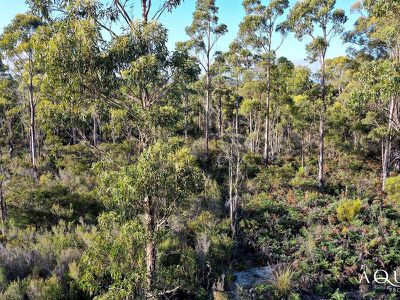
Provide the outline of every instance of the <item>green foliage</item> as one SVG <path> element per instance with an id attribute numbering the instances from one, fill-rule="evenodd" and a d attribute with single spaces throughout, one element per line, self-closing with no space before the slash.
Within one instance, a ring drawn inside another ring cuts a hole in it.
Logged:
<path id="1" fill-rule="evenodd" d="M 344 40 L 358 45 L 345 56 L 328 59 L 328 49 L 343 32 L 347 17 L 336 0 L 271 1 L 243 0 L 244 17 L 237 36 L 225 52 L 214 52 L 228 28 L 218 18 L 219 10 L 215 0 L 197 0 L 191 25 L 186 28 L 190 41 L 178 43 L 175 51 L 169 49 L 167 28 L 159 22 L 161 14 L 178 6 L 182 0 L 161 0 L 159 9 L 152 1 L 28 0 L 30 11 L 16 16 L 0 34 L 0 299 L 209 299 L 213 290 L 229 289 L 236 285 L 235 272 L 257 267 L 272 266 L 272 279 L 256 286 L 236 289 L 243 299 L 363 298 L 370 299 L 396 299 L 397 295 L 376 285 L 360 286 L 358 276 L 365 270 L 394 270 L 400 265 L 399 242 L 400 211 L 399 138 L 398 114 L 399 106 L 399 4 L 395 0 L 360 1 L 353 7 L 362 14 Z M 289 31 L 305 42 L 309 62 L 320 62 L 320 70 L 298 65 L 280 56 L 280 41 L 290 38 Z M 317 183 L 318 153 L 324 139 L 324 188 Z M 32 169 L 31 144 L 36 144 L 36 165 Z M 154 270 L 148 270 L 151 253 L 154 257 Z M 382 173 L 389 175 L 382 188 Z M 239 224 L 237 232 L 232 231 L 234 220 Z M 263 160 L 265 147 L 270 157 Z M 231 165 L 237 157 L 239 167 Z M 213 297 L 226 297 L 216 292 Z"/>
<path id="2" fill-rule="evenodd" d="M 145 255 L 146 233 L 142 224 L 136 220 L 120 223 L 118 215 L 114 213 L 100 215 L 99 222 L 99 230 L 93 232 L 87 236 L 88 249 L 84 252 L 79 266 L 80 274 L 79 285 L 93 296 L 104 298 L 113 296 L 122 298 L 133 296 L 139 298 L 144 298 L 146 272 Z M 192 293 L 195 289 L 197 268 L 196 257 L 194 251 L 180 243 L 173 235 L 163 233 L 158 236 L 158 251 L 160 258 L 157 262 L 157 275 L 156 284 L 161 290 L 172 288 L 178 285 L 182 285 L 182 290 L 187 293 Z"/>
<path id="3" fill-rule="evenodd" d="M 10 205 L 10 212 L 13 219 L 16 224 L 24 226 L 30 225 L 39 226 L 49 226 L 57 224 L 61 220 L 72 222 L 84 221 L 85 222 L 94 222 L 97 216 L 102 209 L 101 204 L 91 197 L 87 195 L 81 195 L 77 193 L 72 193 L 69 188 L 59 185 L 42 187 L 25 191 L 14 196 Z"/>
<path id="4" fill-rule="evenodd" d="M 9 300 L 23 300 L 24 298 L 24 290 L 25 288 L 21 282 L 17 281 L 11 283 L 8 287 L 4 292 L 5 293 L 0 294 L 0 299 Z"/>
<path id="5" fill-rule="evenodd" d="M 102 174 L 100 178 L 100 186 L 99 194 L 108 206 L 118 208 L 123 215 L 131 215 L 135 212 L 143 210 L 143 204 L 146 198 L 151 198 L 156 203 L 155 206 L 160 217 L 170 214 L 172 209 L 176 208 L 178 204 L 183 205 L 190 197 L 202 189 L 202 182 L 203 178 L 201 173 L 188 149 L 184 147 L 180 147 L 181 143 L 171 140 L 169 144 L 164 144 L 158 143 L 153 145 L 141 154 L 136 164 L 122 168 L 116 171 L 107 171 Z"/>
<path id="6" fill-rule="evenodd" d="M 117 297 L 125 297 L 128 295 L 140 295 L 145 279 L 144 251 L 145 247 L 146 236 L 142 225 L 135 221 L 126 223 L 121 226 L 116 223 L 116 214 L 104 214 L 100 216 L 99 223 L 100 231 L 96 231 L 87 237 L 90 242 L 87 250 L 83 255 L 79 266 L 80 274 L 80 285 L 92 295 L 103 295 L 108 293 L 109 297 L 115 292 Z"/>
<path id="7" fill-rule="evenodd" d="M 399 203 L 400 201 L 400 175 L 397 176 L 386 178 L 385 185 L 385 191 L 388 195 L 388 198 L 389 200 L 394 202 L 395 203 Z"/>
<path id="8" fill-rule="evenodd" d="M 339 204 L 337 208 L 337 217 L 339 221 L 344 222 L 352 222 L 356 217 L 360 211 L 362 206 L 362 201 L 359 199 L 352 200 L 348 199 L 344 199 L 339 202 Z"/>
<path id="9" fill-rule="evenodd" d="M 340 289 L 337 289 L 334 294 L 333 293 L 330 299 L 335 300 L 345 300 L 346 298 L 346 293 L 342 293 L 338 290 Z"/>
<path id="10" fill-rule="evenodd" d="M 35 279 L 30 280 L 29 285 L 27 288 L 27 294 L 29 299 L 36 300 L 42 299 L 45 300 L 52 300 L 63 299 L 63 295 L 62 288 L 57 277 L 51 277 L 47 280 L 39 279 L 35 280 Z"/>

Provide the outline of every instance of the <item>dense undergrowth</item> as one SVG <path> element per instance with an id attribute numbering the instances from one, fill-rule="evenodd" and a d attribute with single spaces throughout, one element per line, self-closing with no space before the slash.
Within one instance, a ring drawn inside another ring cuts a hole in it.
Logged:
<path id="1" fill-rule="evenodd" d="M 234 281 L 233 272 L 259 266 L 271 265 L 275 270 L 273 279 L 256 287 L 251 293 L 261 299 L 305 299 L 319 296 L 334 299 L 396 299 L 396 294 L 383 287 L 359 283 L 359 276 L 364 270 L 395 269 L 400 262 L 399 246 L 400 210 L 397 202 L 392 200 L 398 190 L 390 187 L 387 195 L 379 192 L 379 175 L 374 162 L 355 155 L 339 155 L 331 161 L 338 167 L 328 173 L 326 190 L 320 192 L 309 167 L 302 167 L 294 156 L 288 163 L 278 162 L 265 168 L 256 157 L 248 158 L 245 169 L 249 171 L 240 212 L 240 229 L 235 243 L 230 236 L 229 220 L 223 218 L 226 209 L 222 198 L 227 189 L 217 183 L 220 170 L 217 163 L 211 163 L 202 190 L 180 213 L 171 215 L 168 230 L 159 233 L 159 251 L 157 286 L 164 291 L 176 286 L 181 287 L 175 298 L 206 298 L 210 289 L 222 280 L 226 288 Z M 65 147 L 57 162 L 62 168 L 55 172 L 43 161 L 43 170 L 38 182 L 32 182 L 30 175 L 24 174 L 23 168 L 15 169 L 14 177 L 15 185 L 10 184 L 8 194 L 10 225 L 5 236 L 0 237 L 3 245 L 0 254 L 1 275 L 0 279 L 1 299 L 88 299 L 96 295 L 101 299 L 121 299 L 133 294 L 140 298 L 145 278 L 144 252 L 146 235 L 139 220 L 126 221 L 99 202 L 98 186 L 92 182 L 96 175 L 96 162 L 99 154 L 83 144 Z M 390 185 L 395 186 L 399 177 L 392 177 Z M 215 158 L 220 150 L 215 146 Z"/>

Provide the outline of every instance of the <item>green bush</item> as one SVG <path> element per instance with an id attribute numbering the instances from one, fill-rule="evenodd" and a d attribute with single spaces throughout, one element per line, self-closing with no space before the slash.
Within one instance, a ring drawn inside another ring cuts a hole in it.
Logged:
<path id="1" fill-rule="evenodd" d="M 385 185 L 385 191 L 389 200 L 396 203 L 400 203 L 400 175 L 397 176 L 386 178 Z"/>
<path id="2" fill-rule="evenodd" d="M 39 227 L 56 225 L 61 220 L 72 222 L 78 222 L 82 219 L 86 223 L 94 223 L 98 214 L 103 208 L 101 204 L 88 194 L 80 194 L 72 192 L 68 187 L 60 185 L 53 185 L 53 186 L 34 188 L 25 191 L 20 195 L 15 196 L 10 205 L 10 214 L 16 225 L 23 226 L 34 225 Z"/>
<path id="3" fill-rule="evenodd" d="M 0 300 L 24 300 L 25 298 L 25 291 L 26 287 L 24 286 L 23 282 L 19 281 L 15 281 L 11 283 L 10 283 L 6 290 L 5 289 L 4 293 L 0 294 Z"/>
<path id="4" fill-rule="evenodd" d="M 348 199 L 345 199 L 340 202 L 338 207 L 337 210 L 337 217 L 339 221 L 344 222 L 351 222 L 354 220 L 361 209 L 362 205 L 362 201 L 359 199 L 352 200 Z"/>
<path id="5" fill-rule="evenodd" d="M 58 278 L 54 276 L 47 279 L 31 279 L 28 286 L 26 291 L 27 295 L 30 300 L 59 300 L 64 299 L 63 291 Z"/>

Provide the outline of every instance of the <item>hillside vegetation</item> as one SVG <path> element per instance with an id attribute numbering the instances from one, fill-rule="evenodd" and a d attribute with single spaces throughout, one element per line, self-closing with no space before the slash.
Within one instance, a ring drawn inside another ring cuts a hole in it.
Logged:
<path id="1" fill-rule="evenodd" d="M 233 289 L 239 299 L 400 299 L 399 289 L 372 280 L 375 270 L 387 270 L 393 283 L 393 272 L 400 272 L 400 7 L 399 0 L 365 0 L 356 2 L 353 7 L 359 18 L 350 31 L 345 31 L 346 13 L 332 0 L 303 0 L 290 5 L 288 0 L 243 0 L 245 14 L 236 37 L 225 52 L 217 51 L 220 38 L 230 29 L 218 20 L 218 4 L 213 0 L 197 0 L 191 23 L 186 29 L 188 40 L 177 43 L 175 50 L 167 48 L 168 30 L 158 21 L 161 14 L 173 13 L 181 0 L 154 1 L 28 0 L 29 11 L 15 16 L 0 35 L 0 299 L 226 299 Z M 288 39 L 299 39 L 305 45 L 312 68 L 296 65 L 278 53 Z M 270 267 L 271 277 L 251 287 L 236 286 L 236 272 Z M 348 55 L 329 59 L 326 54 L 335 39 L 348 45 Z M 362 274 L 369 276 L 371 282 L 359 279 Z"/>

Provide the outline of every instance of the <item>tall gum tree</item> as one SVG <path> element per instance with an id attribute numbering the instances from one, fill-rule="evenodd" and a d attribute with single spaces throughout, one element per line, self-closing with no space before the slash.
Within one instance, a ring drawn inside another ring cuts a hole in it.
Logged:
<path id="1" fill-rule="evenodd" d="M 203 58 L 198 60 L 206 79 L 205 88 L 205 101 L 204 105 L 205 109 L 205 149 L 207 160 L 209 156 L 210 123 L 210 108 L 212 100 L 212 75 L 211 68 L 213 60 L 213 51 L 220 37 L 224 35 L 227 31 L 227 26 L 224 24 L 219 24 L 218 9 L 214 0 L 197 0 L 195 11 L 193 14 L 193 20 L 191 25 L 186 28 L 186 33 L 191 37 L 189 44 L 196 54 L 202 56 Z"/>
<path id="2" fill-rule="evenodd" d="M 381 167 L 382 189 L 384 190 L 386 180 L 393 165 L 400 166 L 400 157 L 398 153 L 396 156 L 394 152 L 400 153 L 399 145 L 395 143 L 396 136 L 398 138 L 400 130 L 400 106 L 399 83 L 398 77 L 400 66 L 400 22 L 398 17 L 400 13 L 400 3 L 395 0 L 379 0 L 377 1 L 366 0 L 354 2 L 353 9 L 361 14 L 355 24 L 354 29 L 345 35 L 346 41 L 352 43 L 353 47 L 350 49 L 355 58 L 361 61 L 361 67 L 359 72 L 357 72 L 355 77 L 361 88 L 355 91 L 353 94 L 362 96 L 364 102 L 370 104 L 382 103 L 380 110 L 376 115 L 383 115 L 386 125 L 378 126 L 384 134 L 380 134 L 381 138 Z M 375 124 L 381 122 L 376 120 Z"/>
<path id="3" fill-rule="evenodd" d="M 293 31 L 296 37 L 300 40 L 306 37 L 312 40 L 307 44 L 306 49 L 308 53 L 308 58 L 310 62 L 314 62 L 318 61 L 320 66 L 319 79 L 321 88 L 319 118 L 319 145 L 318 168 L 318 183 L 320 188 L 324 187 L 325 142 L 325 117 L 327 106 L 327 94 L 326 73 L 325 69 L 326 65 L 326 59 L 327 51 L 333 38 L 341 34 L 344 30 L 343 24 L 348 20 L 343 9 L 335 9 L 336 0 L 305 0 L 296 3 L 290 11 L 285 27 Z"/>
<path id="4" fill-rule="evenodd" d="M 386 94 L 387 104 L 385 108 L 385 113 L 387 121 L 387 133 L 384 138 L 382 144 L 382 189 L 384 189 L 386 180 L 389 175 L 389 171 L 392 164 L 392 150 L 395 133 L 400 131 L 400 121 L 399 117 L 400 107 L 399 79 L 400 61 L 400 22 L 399 18 L 400 10 L 400 3 L 394 0 L 388 1 L 373 1 L 367 0 L 362 4 L 369 14 L 368 23 L 372 29 L 369 33 L 370 40 L 383 43 L 388 54 L 388 61 L 387 66 L 391 69 L 383 71 L 388 75 L 381 79 L 382 84 L 381 89 Z"/>
<path id="5" fill-rule="evenodd" d="M 20 78 L 24 86 L 28 90 L 29 114 L 30 118 L 29 129 L 29 137 L 31 164 L 34 175 L 37 179 L 37 149 L 36 126 L 36 106 L 37 102 L 35 98 L 35 86 L 34 81 L 35 77 L 38 73 L 35 62 L 36 58 L 35 45 L 34 47 L 33 36 L 37 28 L 43 24 L 41 19 L 31 14 L 18 14 L 4 30 L 0 38 L 0 48 L 10 65 L 9 72 L 13 73 L 14 77 Z"/>
<path id="6" fill-rule="evenodd" d="M 270 156 L 270 116 L 271 94 L 271 70 L 275 55 L 275 53 L 279 48 L 281 46 L 286 34 L 284 34 L 276 45 L 274 44 L 275 32 L 281 30 L 283 25 L 278 23 L 278 18 L 283 15 L 289 4 L 289 0 L 274 0 L 269 2 L 268 5 L 264 5 L 261 0 L 244 0 L 243 5 L 246 14 L 240 26 L 240 30 L 239 34 L 247 45 L 254 49 L 257 53 L 262 55 L 262 59 L 265 61 L 264 68 L 266 84 L 265 117 L 264 146 L 263 154 L 264 160 L 268 163 Z M 282 33 L 286 33 L 286 31 L 282 31 Z"/>

